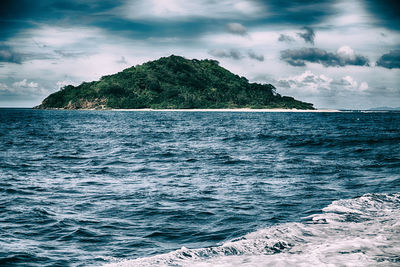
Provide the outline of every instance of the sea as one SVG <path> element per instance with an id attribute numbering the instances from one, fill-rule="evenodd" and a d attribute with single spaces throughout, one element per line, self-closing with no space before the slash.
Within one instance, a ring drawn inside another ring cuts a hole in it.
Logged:
<path id="1" fill-rule="evenodd" d="M 400 266 L 400 112 L 366 112 L 354 111 L 326 113 L 292 112 L 243 112 L 111 111 L 4 109 L 0 110 L 0 266 L 271 266 Z"/>

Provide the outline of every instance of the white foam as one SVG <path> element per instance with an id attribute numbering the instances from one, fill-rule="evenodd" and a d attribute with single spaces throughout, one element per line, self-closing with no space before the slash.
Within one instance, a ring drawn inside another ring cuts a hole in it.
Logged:
<path id="1" fill-rule="evenodd" d="M 257 231 L 215 247 L 195 249 L 182 248 L 169 253 L 146 258 L 141 258 L 108 264 L 107 266 L 123 267 L 140 266 L 196 266 L 200 267 L 213 266 L 347 266 L 400 266 L 400 193 L 397 194 L 367 194 L 359 198 L 335 201 L 324 209 L 322 213 L 310 216 L 308 223 L 286 223 Z"/>

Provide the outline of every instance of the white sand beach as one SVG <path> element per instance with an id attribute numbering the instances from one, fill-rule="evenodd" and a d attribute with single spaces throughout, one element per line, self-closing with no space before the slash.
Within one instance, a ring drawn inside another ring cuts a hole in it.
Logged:
<path id="1" fill-rule="evenodd" d="M 248 108 L 226 109 L 152 109 L 146 108 L 148 109 L 111 109 L 109 110 L 116 111 L 148 111 L 169 112 L 311 112 L 315 113 L 315 112 L 319 113 L 324 112 L 341 112 L 340 110 L 332 109 L 321 109 L 311 110 L 289 109 L 252 109 Z"/>

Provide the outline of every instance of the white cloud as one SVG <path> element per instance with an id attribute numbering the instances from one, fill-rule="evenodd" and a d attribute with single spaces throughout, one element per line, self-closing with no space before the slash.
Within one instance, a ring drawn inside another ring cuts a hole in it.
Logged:
<path id="1" fill-rule="evenodd" d="M 323 74 L 318 75 L 309 70 L 307 70 L 299 75 L 290 76 L 286 78 L 282 78 L 277 81 L 277 86 L 282 88 L 287 93 L 306 95 L 341 95 L 345 95 L 351 92 L 357 92 L 361 93 L 369 88 L 368 83 L 364 81 L 360 83 L 350 75 L 347 75 L 339 79 L 335 79 L 327 76 Z"/>
<path id="2" fill-rule="evenodd" d="M 9 88 L 6 84 L 2 83 L 0 83 L 0 91 L 5 91 L 9 89 Z"/>
<path id="3" fill-rule="evenodd" d="M 15 87 L 32 88 L 36 88 L 38 87 L 38 83 L 32 82 L 32 81 L 28 83 L 27 80 L 28 79 L 23 79 L 23 80 L 18 82 L 14 82 L 13 85 Z"/>
<path id="4" fill-rule="evenodd" d="M 30 43 L 32 38 L 36 43 L 42 44 L 43 48 L 50 46 L 54 48 L 62 47 L 67 46 L 85 41 L 96 38 L 101 33 L 100 29 L 93 27 L 70 27 L 46 26 L 42 26 L 42 27 L 31 30 L 27 39 Z"/>
<path id="5" fill-rule="evenodd" d="M 358 26 L 368 24 L 374 22 L 374 18 L 365 10 L 364 5 L 360 0 L 347 1 L 347 0 L 336 1 L 334 7 L 336 10 L 336 15 L 331 17 L 328 21 L 325 21 L 325 23 L 333 25 L 337 27 L 341 27 Z"/>
<path id="6" fill-rule="evenodd" d="M 356 59 L 355 58 L 355 53 L 353 49 L 349 46 L 344 46 L 340 47 L 337 51 L 337 53 L 343 58 L 348 58 L 352 60 Z"/>
<path id="7" fill-rule="evenodd" d="M 333 80 L 331 84 L 332 88 L 333 88 L 339 93 L 347 93 L 344 91 L 352 91 L 360 93 L 364 93 L 369 87 L 368 83 L 364 81 L 359 83 L 356 79 L 349 75 L 347 75 L 338 80 Z"/>
<path id="8" fill-rule="evenodd" d="M 359 90 L 364 91 L 368 89 L 369 87 L 367 82 L 362 82 L 359 87 Z"/>
<path id="9" fill-rule="evenodd" d="M 281 48 L 281 42 L 277 41 L 280 35 L 276 32 L 272 31 L 257 31 L 249 29 L 248 30 L 245 38 L 242 36 L 225 33 L 217 33 L 207 34 L 199 38 L 199 41 L 213 46 L 220 45 L 224 47 L 248 48 L 256 50 L 260 50 L 260 48 L 266 49 L 271 56 L 274 52 L 278 52 Z"/>
<path id="10" fill-rule="evenodd" d="M 75 82 L 70 80 L 69 81 L 65 81 L 65 80 L 63 81 L 58 81 L 56 82 L 56 86 L 58 89 L 68 85 L 72 85 L 76 86 L 79 84 Z"/>
<path id="11" fill-rule="evenodd" d="M 343 77 L 341 81 L 344 86 L 348 88 L 357 88 L 358 84 L 357 81 L 356 81 L 350 76 L 347 76 Z"/>
<path id="12" fill-rule="evenodd" d="M 47 90 L 42 87 L 37 83 L 32 81 L 30 82 L 29 83 L 27 79 L 23 79 L 23 80 L 15 82 L 10 85 L 8 85 L 4 83 L 0 83 L 0 92 L 2 95 L 6 95 L 11 96 L 9 95 L 18 96 L 24 96 L 34 98 L 37 96 L 41 96 L 42 97 L 50 92 L 47 91 Z"/>
<path id="13" fill-rule="evenodd" d="M 242 19 L 247 17 L 252 18 L 265 15 L 265 9 L 263 5 L 254 0 L 240 0 L 242 1 L 228 0 L 213 1 L 205 0 L 192 1 L 182 0 L 162 0 L 134 1 L 126 1 L 124 5 L 114 10 L 114 13 L 121 15 L 129 19 L 135 20 L 139 19 L 144 20 L 155 20 L 159 19 L 178 20 L 186 20 L 200 17 L 207 18 L 224 18 L 231 19 L 238 18 Z"/>
<path id="14" fill-rule="evenodd" d="M 301 93 L 304 95 L 312 95 L 319 94 L 328 90 L 330 90 L 330 84 L 333 79 L 326 76 L 322 74 L 321 75 L 317 75 L 310 71 L 311 70 L 306 70 L 305 72 L 299 75 L 292 76 L 285 78 L 279 79 L 277 83 L 290 85 L 285 91 L 290 92 L 296 91 L 296 94 Z"/>

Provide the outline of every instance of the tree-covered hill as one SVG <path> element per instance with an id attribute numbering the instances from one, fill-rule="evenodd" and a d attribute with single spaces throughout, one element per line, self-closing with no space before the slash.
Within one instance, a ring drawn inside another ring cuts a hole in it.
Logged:
<path id="1" fill-rule="evenodd" d="M 189 60 L 179 56 L 165 57 L 126 69 L 114 75 L 103 76 L 99 81 L 85 82 L 77 86 L 68 85 L 44 99 L 41 105 L 35 107 L 40 109 L 53 108 L 76 109 L 106 109 L 110 108 L 119 109 L 138 109 L 142 108 L 165 109 L 212 108 L 283 108 L 314 109 L 312 104 L 299 101 L 293 98 L 277 94 L 274 86 L 270 84 L 249 83 L 247 79 L 234 74 L 224 68 L 220 67 L 218 62 L 214 60 Z"/>

